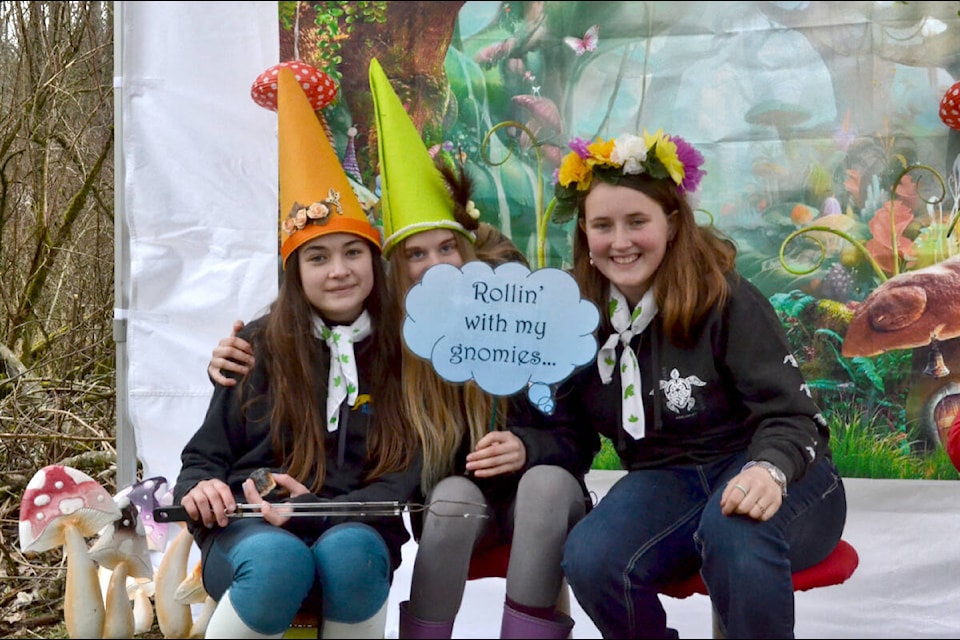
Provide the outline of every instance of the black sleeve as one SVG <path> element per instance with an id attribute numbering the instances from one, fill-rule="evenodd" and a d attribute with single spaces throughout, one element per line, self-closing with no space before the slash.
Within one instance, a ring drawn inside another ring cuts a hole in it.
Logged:
<path id="1" fill-rule="evenodd" d="M 557 465 L 566 469 L 577 478 L 581 477 L 589 471 L 594 457 L 600 448 L 600 440 L 597 433 L 588 422 L 577 420 L 566 414 L 561 415 L 545 414 L 531 404 L 523 394 L 511 398 L 510 408 L 511 412 L 508 428 L 522 440 L 526 449 L 526 468 L 541 465 Z M 554 413 L 559 409 L 555 406 Z"/>
<path id="2" fill-rule="evenodd" d="M 725 311 L 727 328 L 722 366 L 728 373 L 746 411 L 745 425 L 753 432 L 748 454 L 751 459 L 768 460 L 783 470 L 790 482 L 804 476 L 809 465 L 820 457 L 829 456 L 829 431 L 817 405 L 813 401 L 775 310 L 763 294 L 745 279 L 740 280 Z"/>

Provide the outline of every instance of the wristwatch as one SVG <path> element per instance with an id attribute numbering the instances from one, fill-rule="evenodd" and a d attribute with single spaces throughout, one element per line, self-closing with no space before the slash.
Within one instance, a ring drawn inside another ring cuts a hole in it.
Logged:
<path id="1" fill-rule="evenodd" d="M 760 467 L 768 471 L 776 483 L 780 486 L 783 498 L 787 496 L 787 480 L 783 471 L 771 462 L 760 460 L 762 461 L 751 461 L 747 463 L 742 467 L 741 471 L 744 471 L 755 466 Z"/>

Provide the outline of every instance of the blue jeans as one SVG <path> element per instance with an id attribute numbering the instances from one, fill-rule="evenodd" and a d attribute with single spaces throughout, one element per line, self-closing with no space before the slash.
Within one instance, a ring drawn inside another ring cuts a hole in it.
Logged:
<path id="1" fill-rule="evenodd" d="M 782 506 L 768 522 L 761 522 L 742 515 L 723 516 L 718 502 L 725 486 L 747 460 L 745 452 L 708 464 L 629 472 L 616 482 L 599 502 L 569 533 L 564 550 L 563 569 L 575 596 L 605 638 L 654 638 L 677 637 L 666 625 L 666 615 L 657 593 L 662 586 L 701 571 L 726 638 L 794 638 L 794 597 L 791 573 L 816 564 L 831 552 L 841 537 L 846 517 L 846 500 L 841 478 L 831 460 L 815 463 L 800 481 L 790 484 Z"/>
<path id="2" fill-rule="evenodd" d="M 219 601 L 225 591 L 230 588 L 230 598 L 238 615 L 249 628 L 259 633 L 273 635 L 286 630 L 312 589 L 318 589 L 322 597 L 322 617 L 327 620 L 349 623 L 359 622 L 373 616 L 388 598 L 390 586 L 390 555 L 382 537 L 370 526 L 359 523 L 343 523 L 328 529 L 311 546 L 288 531 L 256 519 L 243 519 L 232 522 L 216 537 L 203 561 L 203 582 L 208 594 Z"/>

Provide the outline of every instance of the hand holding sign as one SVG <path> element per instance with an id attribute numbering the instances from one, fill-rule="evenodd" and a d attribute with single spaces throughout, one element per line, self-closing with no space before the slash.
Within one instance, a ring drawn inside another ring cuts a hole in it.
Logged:
<path id="1" fill-rule="evenodd" d="M 553 397 L 549 385 L 563 381 L 578 367 L 592 360 L 598 351 L 594 333 L 599 321 L 599 314 L 594 303 L 581 298 L 579 289 L 572 276 L 560 269 L 548 268 L 532 271 L 520 263 L 506 263 L 494 269 L 482 261 L 472 261 L 461 269 L 447 264 L 436 265 L 427 270 L 420 282 L 411 288 L 405 299 L 406 315 L 403 325 L 403 339 L 414 354 L 431 361 L 439 376 L 451 382 L 465 382 L 472 379 L 487 392 L 496 395 L 510 395 L 526 387 L 530 401 L 546 414 L 553 411 Z"/>

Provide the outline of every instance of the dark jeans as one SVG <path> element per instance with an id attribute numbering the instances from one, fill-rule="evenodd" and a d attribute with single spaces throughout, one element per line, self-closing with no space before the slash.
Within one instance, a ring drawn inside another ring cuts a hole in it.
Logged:
<path id="1" fill-rule="evenodd" d="M 810 567 L 829 555 L 840 539 L 846 519 L 846 500 L 841 478 L 831 460 L 815 463 L 801 480 L 790 484 L 782 506 L 770 520 L 763 523 L 745 516 L 723 516 L 718 502 L 727 482 L 747 460 L 744 452 L 710 464 L 628 472 L 570 532 L 564 548 L 563 570 L 578 601 L 605 638 L 650 638 L 677 637 L 667 627 L 666 615 L 658 596 L 659 587 L 701 571 L 727 638 L 793 638 L 794 600 L 791 572 Z"/>

